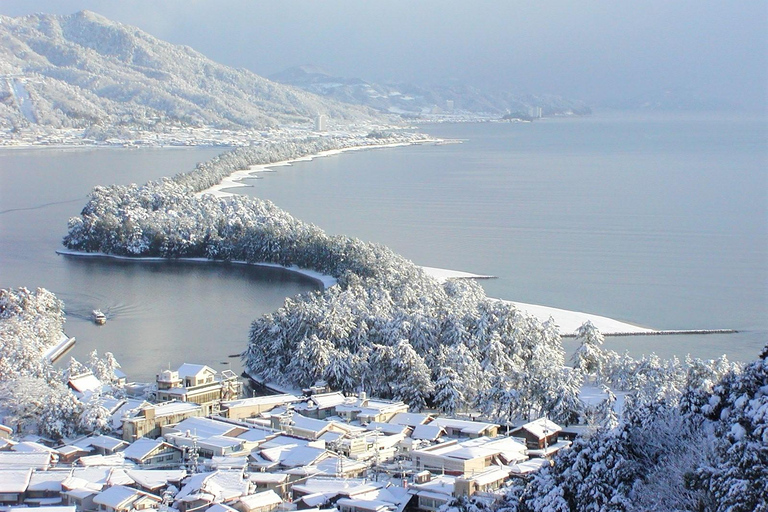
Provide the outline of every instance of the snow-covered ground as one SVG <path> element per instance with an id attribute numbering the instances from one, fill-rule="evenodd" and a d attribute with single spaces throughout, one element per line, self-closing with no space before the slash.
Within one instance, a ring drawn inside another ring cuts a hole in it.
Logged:
<path id="1" fill-rule="evenodd" d="M 591 321 L 604 335 L 631 334 L 649 334 L 657 331 L 652 329 L 641 327 L 628 323 L 597 315 L 587 313 L 565 310 L 546 306 L 529 304 L 512 301 L 504 301 L 515 305 L 518 309 L 527 313 L 543 322 L 551 317 L 558 326 L 561 335 L 573 335 L 578 328 L 587 321 Z M 421 267 L 431 276 L 442 281 L 448 279 L 485 279 L 492 276 L 481 275 L 458 271 L 428 267 Z"/>

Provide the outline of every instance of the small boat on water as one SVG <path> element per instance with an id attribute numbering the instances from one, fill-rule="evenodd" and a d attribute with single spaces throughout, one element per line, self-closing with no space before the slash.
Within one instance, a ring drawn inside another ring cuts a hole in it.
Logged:
<path id="1" fill-rule="evenodd" d="M 94 322 L 98 325 L 102 325 L 105 324 L 107 319 L 105 314 L 99 310 L 97 309 L 92 311 L 92 318 Z"/>

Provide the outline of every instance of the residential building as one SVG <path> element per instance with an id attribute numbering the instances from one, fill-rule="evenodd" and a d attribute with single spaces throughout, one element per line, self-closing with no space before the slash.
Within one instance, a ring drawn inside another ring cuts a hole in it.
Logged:
<path id="1" fill-rule="evenodd" d="M 217 372 L 208 366 L 184 363 L 177 371 L 165 370 L 156 376 L 158 401 L 169 401 L 174 400 L 199 404 L 203 410 L 203 415 L 218 414 L 221 402 L 236 399 L 241 393 L 241 384 L 234 373 L 230 370 L 224 370 L 219 377 Z"/>
<path id="2" fill-rule="evenodd" d="M 546 418 L 540 418 L 512 430 L 509 435 L 519 437 L 524 439 L 529 449 L 543 449 L 556 443 L 560 432 L 563 428 Z"/>
<path id="3" fill-rule="evenodd" d="M 187 418 L 203 416 L 203 407 L 197 404 L 178 401 L 146 406 L 138 412 L 122 419 L 123 429 L 123 439 L 131 442 L 143 437 L 155 438 L 161 436 L 161 427 L 178 423 Z"/>

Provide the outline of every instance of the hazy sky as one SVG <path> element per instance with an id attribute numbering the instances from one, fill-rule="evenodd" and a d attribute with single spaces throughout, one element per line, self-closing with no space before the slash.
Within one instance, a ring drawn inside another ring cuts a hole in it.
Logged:
<path id="1" fill-rule="evenodd" d="M 160 39 L 188 45 L 220 63 L 247 68 L 265 77 L 294 65 L 315 64 L 334 74 L 377 81 L 392 80 L 427 84 L 454 79 L 481 87 L 505 88 L 517 93 L 555 93 L 596 103 L 666 90 L 686 90 L 703 96 L 728 97 L 765 106 L 768 102 L 768 3 L 764 0 L 690 0 L 606 1 L 592 0 L 521 1 L 515 0 L 416 1 L 412 0 L 316 0 L 312 1 L 232 0 L 201 1 L 191 0 L 0 0 L 0 13 L 15 16 L 36 12 L 67 14 L 87 8 L 114 20 L 140 27 Z"/>

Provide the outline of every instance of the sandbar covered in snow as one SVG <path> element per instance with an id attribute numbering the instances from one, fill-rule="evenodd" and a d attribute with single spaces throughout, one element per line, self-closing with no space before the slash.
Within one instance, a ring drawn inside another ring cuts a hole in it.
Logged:
<path id="1" fill-rule="evenodd" d="M 650 334 L 659 332 L 652 329 L 641 327 L 628 323 L 597 315 L 560 309 L 546 306 L 536 305 L 512 301 L 504 301 L 513 304 L 517 309 L 534 317 L 543 322 L 552 318 L 559 329 L 560 334 L 566 336 L 573 335 L 577 329 L 587 321 L 591 322 L 605 335 L 634 334 Z M 488 279 L 494 276 L 481 275 L 458 271 L 428 267 L 422 267 L 427 274 L 441 281 L 448 279 Z"/>
<path id="2" fill-rule="evenodd" d="M 226 189 L 248 186 L 242 183 L 243 179 L 254 178 L 258 172 L 267 172 L 271 171 L 273 167 L 288 166 L 295 162 L 301 162 L 310 161 L 315 158 L 336 155 L 344 152 L 384 148 L 405 146 L 413 144 L 434 143 L 442 142 L 442 139 L 425 139 L 414 142 L 397 142 L 388 144 L 362 145 L 324 151 L 313 155 L 308 155 L 287 160 L 266 164 L 253 165 L 246 169 L 241 171 L 237 171 L 225 178 L 218 184 L 195 194 L 196 198 L 208 194 L 217 197 L 230 197 L 235 193 L 223 191 Z"/>

